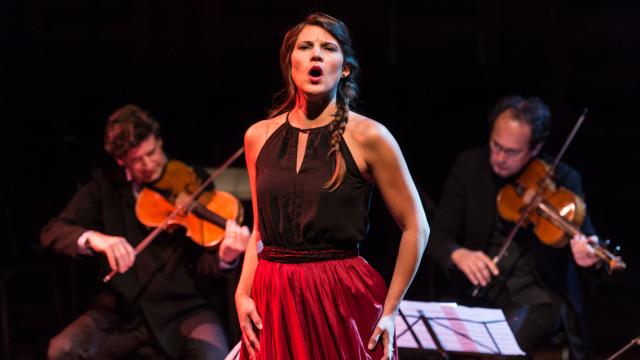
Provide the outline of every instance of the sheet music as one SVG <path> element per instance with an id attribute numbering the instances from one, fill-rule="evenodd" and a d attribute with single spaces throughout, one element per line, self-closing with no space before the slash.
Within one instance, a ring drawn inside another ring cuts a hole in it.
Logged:
<path id="1" fill-rule="evenodd" d="M 524 355 L 524 353 L 519 347 L 516 341 L 513 333 L 506 322 L 504 323 L 495 323 L 487 324 L 489 330 L 494 336 L 502 354 L 520 354 Z M 501 324 L 506 324 L 506 329 L 504 325 Z"/>
<path id="2" fill-rule="evenodd" d="M 437 348 L 426 327 L 418 317 L 407 318 L 423 349 L 437 350 Z M 400 321 L 396 320 L 396 334 L 398 334 L 398 347 L 413 348 L 420 348 L 412 334 L 408 330 L 406 323 L 401 318 Z"/>
<path id="3" fill-rule="evenodd" d="M 454 303 L 424 302 L 405 300 L 401 303 L 400 308 L 420 343 L 423 349 L 435 350 L 436 346 L 425 325 L 420 319 L 421 314 L 427 319 L 444 350 L 448 352 L 458 352 L 484 354 L 509 355 L 526 355 L 519 347 L 501 309 L 474 308 L 458 305 Z M 420 348 L 413 335 L 402 317 L 398 316 L 396 320 L 396 332 L 398 336 L 398 347 Z"/>

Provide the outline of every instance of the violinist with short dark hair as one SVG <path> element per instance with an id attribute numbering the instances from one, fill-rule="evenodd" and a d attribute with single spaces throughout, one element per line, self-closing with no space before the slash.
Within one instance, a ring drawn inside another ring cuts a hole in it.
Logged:
<path id="1" fill-rule="evenodd" d="M 189 240 L 183 231 L 164 232 L 137 255 L 134 249 L 151 231 L 136 216 L 135 208 L 138 195 L 146 187 L 152 186 L 163 177 L 168 161 L 164 151 L 158 123 L 146 111 L 135 105 L 126 105 L 113 113 L 108 120 L 104 139 L 106 151 L 112 155 L 118 165 L 96 173 L 92 179 L 78 191 L 64 210 L 44 227 L 41 236 L 42 245 L 57 252 L 74 257 L 82 255 L 97 257 L 101 265 L 101 276 L 116 270 L 118 275 L 101 288 L 93 305 L 51 340 L 48 351 L 49 359 L 110 359 L 142 356 L 139 349 L 147 349 L 153 358 L 210 359 L 222 359 L 227 355 L 228 344 L 220 321 L 214 307 L 199 286 L 197 268 L 202 273 L 220 273 L 237 265 L 239 257 L 247 246 L 249 231 L 232 220 L 227 221 L 223 238 L 217 246 L 206 250 Z M 190 195 L 181 191 L 174 198 L 176 205 L 185 204 Z"/>
<path id="2" fill-rule="evenodd" d="M 497 264 L 492 261 L 515 224 L 500 217 L 497 211 L 496 197 L 501 188 L 517 179 L 531 161 L 540 156 L 540 151 L 548 136 L 551 124 L 551 115 L 548 107 L 538 98 L 525 98 L 514 96 L 500 100 L 490 114 L 491 131 L 487 147 L 466 151 L 459 156 L 445 184 L 440 204 L 433 223 L 428 252 L 445 268 L 459 270 L 459 280 L 454 275 L 448 296 L 464 304 L 502 308 L 521 348 L 528 353 L 551 338 L 560 327 L 564 327 L 573 360 L 586 357 L 586 335 L 582 284 L 580 278 L 581 269 L 596 267 L 600 263 L 585 235 L 577 235 L 570 240 L 570 245 L 560 248 L 547 246 L 538 241 L 530 228 L 519 230 L 504 257 Z M 584 198 L 580 173 L 561 162 L 555 170 L 553 179 L 558 187 L 562 186 Z M 592 240 L 597 241 L 596 233 L 587 214 L 580 230 Z M 483 287 L 482 296 L 474 299 L 467 290 L 476 286 Z"/>

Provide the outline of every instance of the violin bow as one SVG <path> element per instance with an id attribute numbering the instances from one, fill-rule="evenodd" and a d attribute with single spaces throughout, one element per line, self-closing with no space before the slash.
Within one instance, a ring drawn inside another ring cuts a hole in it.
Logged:
<path id="1" fill-rule="evenodd" d="M 164 221 L 143 239 L 135 248 L 135 254 L 137 255 L 141 252 L 163 231 L 168 227 L 171 221 L 179 214 L 190 208 L 196 200 L 213 181 L 218 176 L 228 168 L 244 151 L 243 147 L 241 147 L 226 160 L 222 165 L 212 172 L 208 178 L 203 182 L 196 191 L 187 198 L 185 204 L 178 206 L 166 217 Z M 113 270 L 103 278 L 104 284 L 108 282 L 117 274 L 117 270 Z"/>
<path id="2" fill-rule="evenodd" d="M 496 256 L 492 259 L 493 263 L 497 265 L 499 263 L 506 253 L 508 248 L 514 239 L 518 231 L 523 225 L 529 215 L 537 205 L 537 200 L 543 191 L 544 185 L 553 174 L 560 160 L 566 151 L 586 117 L 588 110 L 586 107 L 582 112 L 576 123 L 564 143 L 561 149 L 555 158 L 552 164 L 544 176 L 540 181 L 540 183 L 527 206 L 521 214 L 518 220 L 511 229 L 508 235 Z M 476 298 L 480 293 L 481 286 L 477 285 L 472 292 L 472 296 Z"/>

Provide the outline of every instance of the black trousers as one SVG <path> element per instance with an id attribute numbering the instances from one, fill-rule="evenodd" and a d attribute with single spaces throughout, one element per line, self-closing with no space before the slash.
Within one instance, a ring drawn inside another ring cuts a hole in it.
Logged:
<path id="1" fill-rule="evenodd" d="M 530 355 L 537 346 L 545 344 L 562 325 L 561 314 L 562 316 L 561 307 L 556 304 L 522 305 L 513 304 L 504 309 L 505 316 L 510 327 L 514 334 L 516 339 L 522 350 Z"/>
<path id="2" fill-rule="evenodd" d="M 48 352 L 48 359 L 169 359 L 170 357 L 165 353 L 142 317 L 125 318 L 111 310 L 99 310 L 93 309 L 84 313 L 64 329 L 50 341 Z M 185 340 L 179 359 L 224 359 L 228 351 L 228 344 L 220 321 L 214 312 L 205 310 L 198 312 L 187 318 L 180 324 L 180 332 Z"/>

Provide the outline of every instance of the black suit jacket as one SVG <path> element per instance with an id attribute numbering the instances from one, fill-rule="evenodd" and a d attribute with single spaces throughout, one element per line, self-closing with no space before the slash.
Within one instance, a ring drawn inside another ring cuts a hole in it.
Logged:
<path id="1" fill-rule="evenodd" d="M 178 323 L 187 316 L 193 316 L 194 312 L 211 311 L 210 305 L 202 295 L 189 264 L 194 264 L 203 250 L 198 248 L 180 232 L 176 234 L 163 233 L 138 255 L 133 268 L 123 274 L 118 274 L 107 284 L 100 289 L 94 307 L 107 307 L 126 315 L 139 315 L 144 317 L 160 343 L 169 354 L 176 357 L 182 346 L 182 337 L 179 332 Z M 64 210 L 44 227 L 41 234 L 41 242 L 44 247 L 74 257 L 78 255 L 77 239 L 87 230 L 96 230 L 108 235 L 125 237 L 134 248 L 151 231 L 138 221 L 135 214 L 135 199 L 133 195 L 131 184 L 127 182 L 122 168 L 108 168 L 95 173 L 93 179 L 78 191 Z M 103 277 L 110 271 L 106 256 L 99 255 L 100 273 Z M 217 253 L 211 254 L 204 254 L 210 257 L 217 263 Z"/>
<path id="2" fill-rule="evenodd" d="M 496 216 L 497 212 L 496 199 L 499 189 L 498 180 L 494 174 L 489 161 L 489 150 L 485 147 L 464 152 L 457 159 L 443 189 L 442 197 L 431 228 L 428 254 L 448 270 L 452 266 L 451 259 L 452 252 L 461 247 L 477 250 L 487 251 L 497 225 Z M 543 287 L 555 294 L 558 299 L 569 306 L 569 317 L 573 318 L 572 332 L 584 333 L 581 269 L 575 263 L 569 246 L 560 249 L 552 248 L 532 239 L 530 231 L 521 229 L 516 237 L 529 237 L 523 242 L 532 256 L 528 257 L 533 261 L 534 275 Z M 580 174 L 575 170 L 560 162 L 556 170 L 555 182 L 559 186 L 563 186 L 584 198 Z M 581 230 L 587 235 L 596 234 L 587 214 Z"/>

